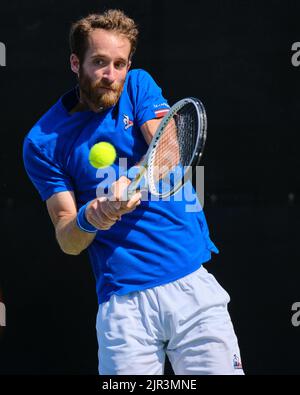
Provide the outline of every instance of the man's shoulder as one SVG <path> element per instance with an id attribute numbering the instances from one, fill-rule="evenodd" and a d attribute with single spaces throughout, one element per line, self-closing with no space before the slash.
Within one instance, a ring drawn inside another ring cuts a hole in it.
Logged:
<path id="1" fill-rule="evenodd" d="M 143 83 L 148 80 L 152 80 L 150 73 L 143 69 L 133 69 L 128 72 L 128 83 L 132 85 L 137 84 L 135 85 L 139 85 Z"/>
<path id="2" fill-rule="evenodd" d="M 57 125 L 59 125 L 67 115 L 63 110 L 61 102 L 61 98 L 53 105 L 40 117 L 29 131 L 24 139 L 29 141 L 36 146 L 41 146 L 48 143 L 50 138 L 51 139 L 55 138 L 56 133 Z"/>
<path id="3" fill-rule="evenodd" d="M 137 78 L 144 75 L 149 74 L 146 70 L 139 68 L 135 69 L 133 69 L 129 70 L 128 75 L 129 77 L 133 78 Z"/>
<path id="4" fill-rule="evenodd" d="M 125 88 L 132 102 L 137 103 L 141 100 L 145 101 L 145 97 L 150 96 L 156 95 L 156 93 L 161 90 L 150 74 L 146 71 L 142 69 L 133 69 L 128 72 L 127 84 Z"/>

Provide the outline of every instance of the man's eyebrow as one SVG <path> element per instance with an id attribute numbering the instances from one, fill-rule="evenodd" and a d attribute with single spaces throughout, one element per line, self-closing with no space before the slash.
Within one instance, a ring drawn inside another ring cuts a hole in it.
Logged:
<path id="1" fill-rule="evenodd" d="M 102 58 L 106 58 L 106 56 L 102 54 L 98 54 L 100 53 L 96 54 L 98 53 L 91 55 L 91 58 L 102 57 Z"/>
<path id="2" fill-rule="evenodd" d="M 101 58 L 108 59 L 108 57 L 103 54 L 98 54 L 100 53 L 91 55 L 91 57 L 92 59 L 97 58 Z M 128 59 L 121 57 L 120 57 L 115 60 L 119 61 L 128 62 Z"/>

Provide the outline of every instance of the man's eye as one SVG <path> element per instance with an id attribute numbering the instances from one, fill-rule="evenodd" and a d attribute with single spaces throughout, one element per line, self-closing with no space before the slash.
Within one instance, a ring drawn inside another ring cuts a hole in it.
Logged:
<path id="1" fill-rule="evenodd" d="M 104 65 L 104 61 L 100 59 L 95 59 L 94 62 L 94 64 L 99 66 Z"/>
<path id="2" fill-rule="evenodd" d="M 118 63 L 115 65 L 116 69 L 122 69 L 127 66 L 126 65 L 124 62 L 123 62 L 119 63 Z"/>

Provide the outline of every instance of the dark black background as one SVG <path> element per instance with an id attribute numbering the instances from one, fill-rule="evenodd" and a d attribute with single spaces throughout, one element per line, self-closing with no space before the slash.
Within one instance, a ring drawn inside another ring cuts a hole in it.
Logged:
<path id="1" fill-rule="evenodd" d="M 186 96 L 197 96 L 204 102 L 208 115 L 208 138 L 203 163 L 205 167 L 205 210 L 212 238 L 222 252 L 206 266 L 231 295 L 230 311 L 239 340 L 245 371 L 249 374 L 300 374 L 300 328 L 291 325 L 291 305 L 300 299 L 300 271 L 298 226 L 299 222 L 298 145 L 300 98 L 300 69 L 291 64 L 292 44 L 300 40 L 299 1 L 202 0 L 168 1 L 87 1 L 29 0 L 25 2 L 12 0 L 0 5 L 0 39 L 7 47 L 7 66 L 0 67 L 1 193 L 1 225 L 0 288 L 7 312 L 7 327 L 1 328 L 0 345 L 0 373 L 43 374 L 97 374 L 97 346 L 95 328 L 97 305 L 94 280 L 86 253 L 76 257 L 64 255 L 55 242 L 54 231 L 44 205 L 25 174 L 22 159 L 23 138 L 37 120 L 75 81 L 69 66 L 68 32 L 71 22 L 89 13 L 110 8 L 121 8 L 136 20 L 140 27 L 141 35 L 133 67 L 142 67 L 151 73 L 171 103 Z"/>

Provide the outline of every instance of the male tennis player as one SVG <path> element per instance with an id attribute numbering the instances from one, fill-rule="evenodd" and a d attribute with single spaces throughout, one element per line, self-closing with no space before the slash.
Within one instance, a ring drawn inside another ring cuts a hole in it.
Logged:
<path id="1" fill-rule="evenodd" d="M 99 184 L 103 180 L 88 161 L 89 150 L 98 141 L 107 141 L 114 145 L 119 158 L 128 158 L 128 167 L 136 165 L 145 153 L 162 117 L 169 107 L 159 88 L 149 74 L 142 70 L 129 70 L 137 41 L 138 31 L 134 21 L 118 10 L 110 10 L 100 15 L 90 15 L 73 24 L 70 33 L 71 55 L 71 68 L 78 78 L 78 86 L 63 95 L 33 127 L 24 142 L 24 159 L 27 172 L 46 204 L 55 228 L 57 241 L 66 254 L 77 255 L 87 248 L 95 276 L 99 307 L 96 326 L 99 345 L 99 373 L 103 375 L 163 374 L 166 352 L 176 374 L 190 375 L 211 374 L 243 374 L 238 344 L 227 308 L 229 296 L 202 264 L 210 260 L 212 252 L 218 252 L 210 237 L 203 211 L 185 212 L 186 202 L 173 199 L 169 201 L 143 201 L 139 192 L 134 194 L 129 201 L 122 201 L 121 194 L 130 181 L 122 172 L 118 161 L 111 167 L 117 174 L 118 181 L 110 185 L 113 199 L 97 195 Z"/>

